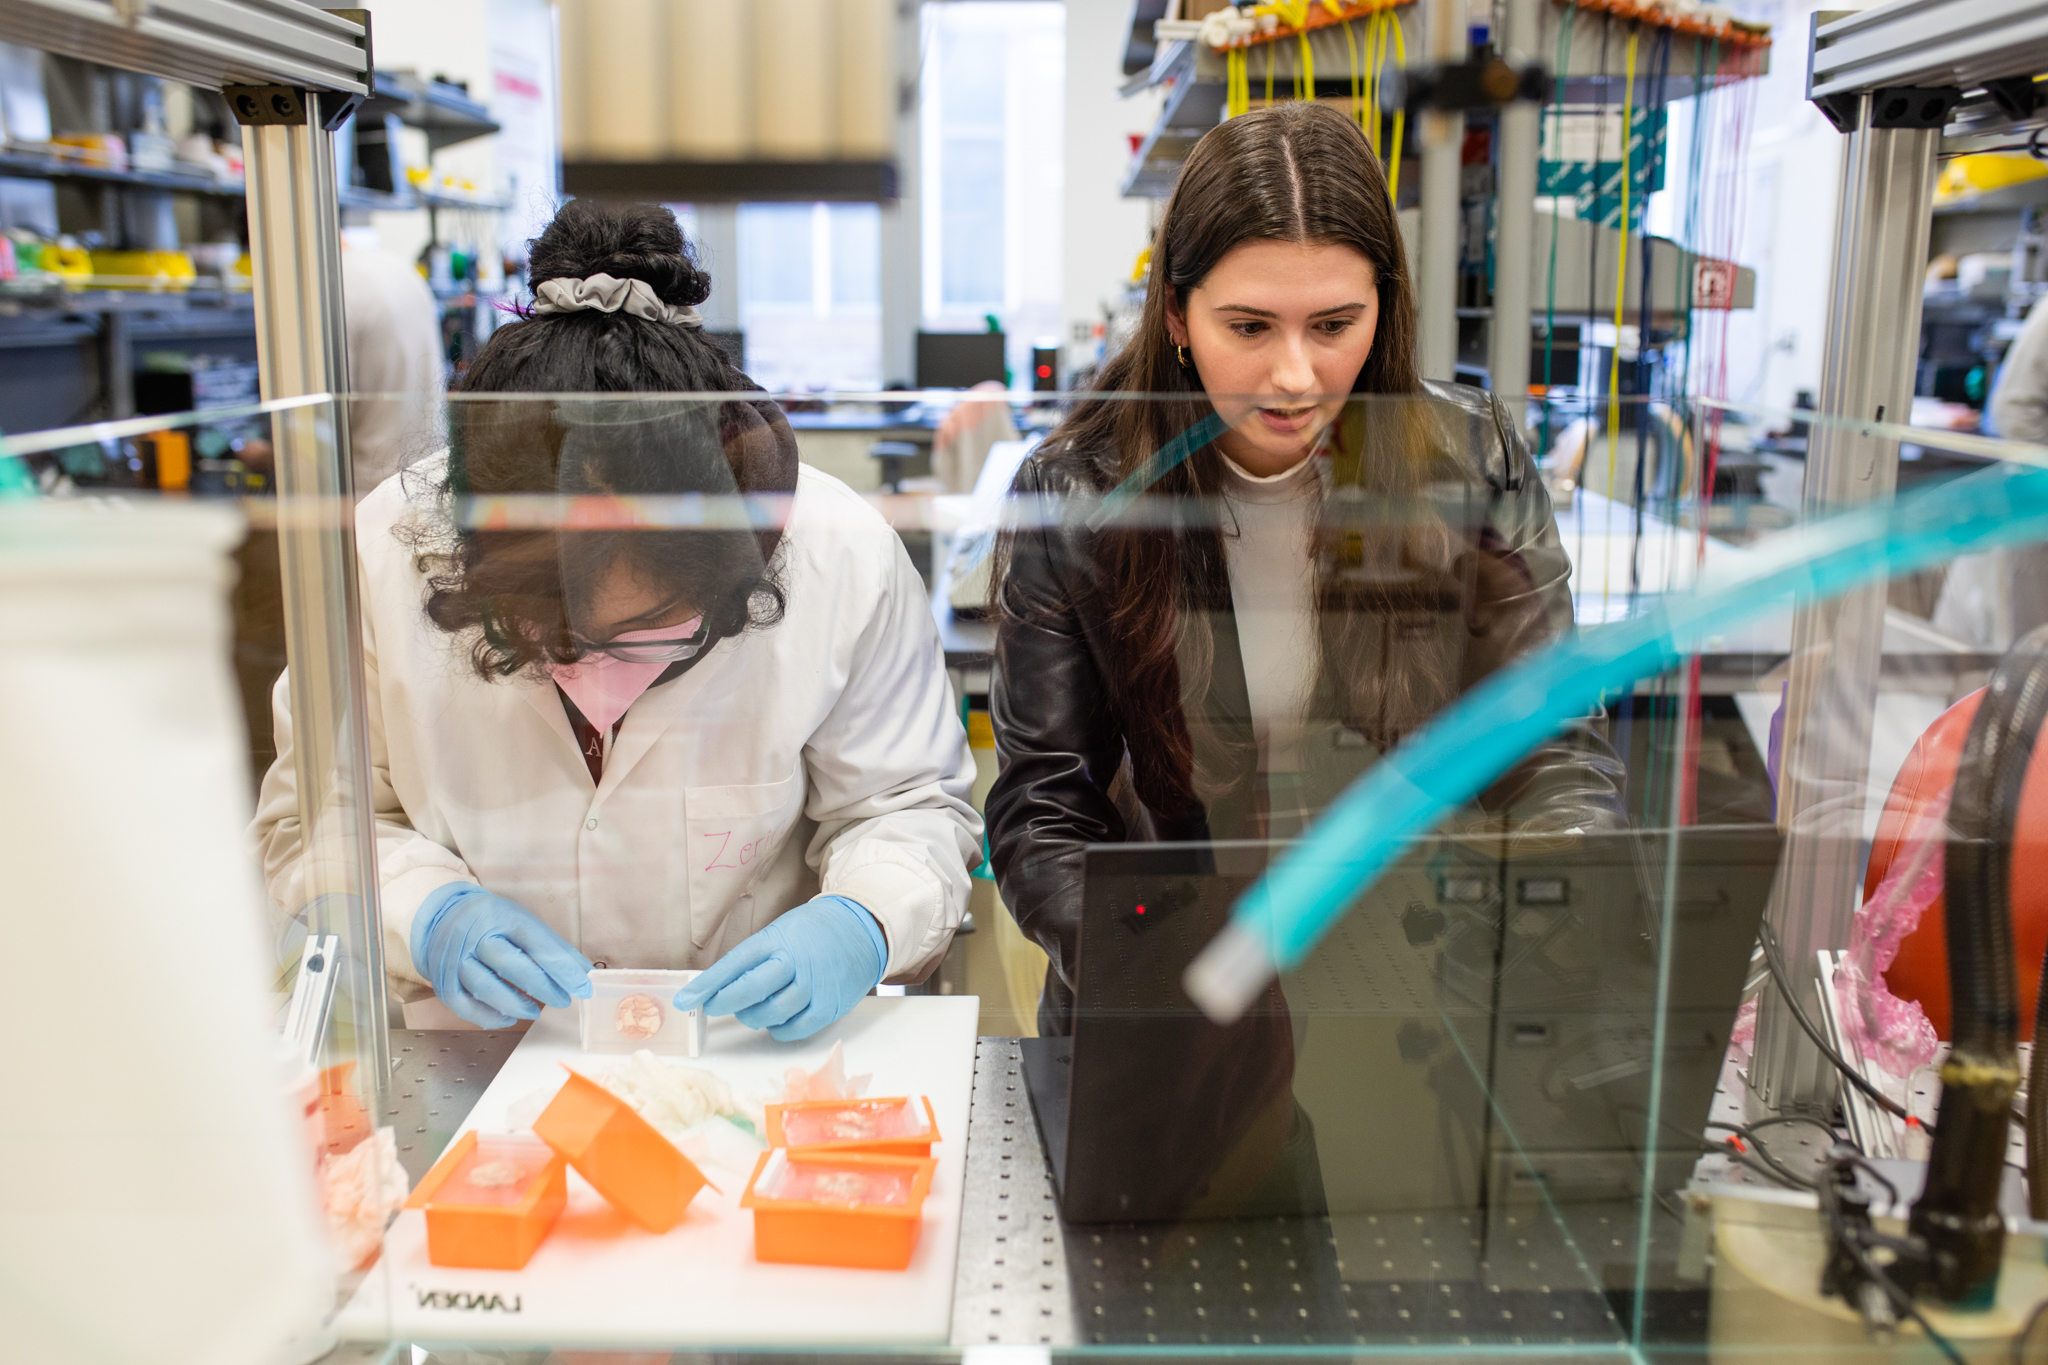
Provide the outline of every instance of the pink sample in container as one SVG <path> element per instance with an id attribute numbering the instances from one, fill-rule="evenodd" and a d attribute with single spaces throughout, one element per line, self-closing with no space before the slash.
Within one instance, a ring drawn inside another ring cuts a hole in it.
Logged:
<path id="1" fill-rule="evenodd" d="M 482 1135 L 473 1131 L 462 1134 L 419 1184 L 406 1206 L 425 1210 L 430 1262 L 436 1266 L 522 1270 L 559 1216 L 566 1203 L 566 1162 L 543 1142 L 528 1134 Z"/>
<path id="2" fill-rule="evenodd" d="M 815 1161 L 770 1161 L 755 1187 L 756 1193 L 768 1199 L 836 1206 L 904 1207 L 909 1203 L 916 1171 L 908 1166 L 866 1167 L 822 1159 Z"/>
<path id="3" fill-rule="evenodd" d="M 897 1270 L 908 1267 L 921 1232 L 922 1210 L 938 1163 L 928 1158 L 891 1156 L 865 1152 L 822 1153 L 776 1149 L 761 1155 L 740 1205 L 753 1213 L 757 1261 Z"/>
<path id="4" fill-rule="evenodd" d="M 678 1011 L 672 1003 L 676 993 L 699 973 L 695 971 L 638 969 L 596 969 L 589 973 L 594 994 L 580 1004 L 582 1050 L 587 1053 L 616 1054 L 647 1050 L 661 1055 L 698 1057 L 703 1049 L 706 1022 L 701 1011 Z"/>
<path id="5" fill-rule="evenodd" d="M 802 1101 L 767 1106 L 765 1114 L 768 1145 L 806 1152 L 857 1151 L 903 1156 L 929 1157 L 931 1146 L 939 1137 L 932 1105 L 925 1096 Z"/>

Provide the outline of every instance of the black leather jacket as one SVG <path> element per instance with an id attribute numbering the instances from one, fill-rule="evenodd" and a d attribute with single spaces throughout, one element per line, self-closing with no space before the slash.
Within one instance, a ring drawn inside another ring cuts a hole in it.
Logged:
<path id="1" fill-rule="evenodd" d="M 1084 588 L 1093 569 L 1088 516 L 1072 509 L 1100 496 L 1076 461 L 1034 456 L 1021 470 L 1013 490 L 1020 499 L 1043 498 L 1046 511 L 1014 534 L 1005 578 L 991 706 L 1001 770 L 986 805 L 994 875 L 1018 923 L 1053 959 L 1040 1012 L 1041 1033 L 1068 1033 L 1082 909 L 1082 853 L 1088 844 L 1265 837 L 1252 793 L 1258 784 L 1242 661 L 1230 610 L 1212 614 L 1213 663 L 1205 714 L 1186 716 L 1199 750 L 1236 757 L 1239 778 L 1192 815 L 1169 816 L 1148 808 L 1130 784 L 1124 732 L 1104 687 L 1105 623 L 1101 601 Z M 1456 659 L 1452 694 L 1468 688 L 1498 667 L 1573 630 L 1568 567 L 1544 485 L 1512 419 L 1491 395 L 1469 387 L 1431 383 L 1426 392 L 1437 427 L 1458 433 L 1429 471 L 1427 494 L 1452 532 L 1459 557 L 1451 601 L 1418 625 Z M 1589 719 L 1537 748 L 1484 795 L 1480 806 L 1510 827 L 1560 831 L 1611 828 L 1622 823 L 1623 766 Z M 1377 759 L 1382 749 L 1330 722 L 1309 804 L 1317 809 Z M 1379 667 L 1400 668 L 1417 625 L 1391 631 Z"/>

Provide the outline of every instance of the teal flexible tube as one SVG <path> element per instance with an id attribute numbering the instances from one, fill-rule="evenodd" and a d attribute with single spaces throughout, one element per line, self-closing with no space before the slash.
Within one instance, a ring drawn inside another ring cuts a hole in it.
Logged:
<path id="1" fill-rule="evenodd" d="M 1148 458 L 1146 462 L 1107 494 L 1088 522 L 1092 529 L 1099 529 L 1117 518 L 1142 493 L 1204 446 L 1215 440 L 1229 430 L 1229 425 L 1220 414 L 1212 412 L 1187 430 L 1179 434 Z"/>
<path id="2" fill-rule="evenodd" d="M 2048 469 L 2007 465 L 1993 468 L 1879 505 L 1831 517 L 1760 541 L 1739 563 L 1708 572 L 1689 593 L 1670 595 L 1642 616 L 1577 634 L 1500 671 L 1469 691 L 1350 786 L 1297 844 L 1239 899 L 1229 923 L 1189 966 L 1184 984 L 1195 1003 L 1220 1023 L 1239 1017 L 1271 977 L 1296 965 L 1400 853 L 1407 841 L 1485 790 L 1532 748 L 1591 710 L 1604 696 L 1676 665 L 1704 639 L 1778 608 L 1792 594 L 1833 597 L 1892 572 L 1909 572 L 1963 553 L 2048 538 Z"/>

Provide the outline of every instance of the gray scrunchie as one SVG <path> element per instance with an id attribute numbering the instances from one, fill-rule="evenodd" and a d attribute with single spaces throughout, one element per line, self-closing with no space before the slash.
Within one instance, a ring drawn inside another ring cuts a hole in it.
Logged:
<path id="1" fill-rule="evenodd" d="M 551 279 L 538 286 L 536 313 L 545 315 L 582 311 L 621 312 L 655 321 L 696 329 L 702 329 L 703 321 L 695 307 L 678 307 L 663 302 L 646 281 L 639 279 L 617 279 L 603 272 L 581 279 Z"/>

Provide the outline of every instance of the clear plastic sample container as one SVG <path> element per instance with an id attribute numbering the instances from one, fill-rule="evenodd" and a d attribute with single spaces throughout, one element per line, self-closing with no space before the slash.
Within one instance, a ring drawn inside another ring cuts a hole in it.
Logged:
<path id="1" fill-rule="evenodd" d="M 558 1160 L 556 1153 L 543 1142 L 527 1134 L 478 1134 L 473 1149 L 446 1171 L 430 1202 L 476 1207 L 511 1207 L 522 1203 L 535 1180 L 548 1178 L 550 1165 Z"/>
<path id="2" fill-rule="evenodd" d="M 927 1156 L 938 1137 L 931 1102 L 924 1096 L 788 1102 L 767 1107 L 766 1118 L 770 1146 L 813 1151 L 866 1151 L 908 1156 Z"/>
<path id="3" fill-rule="evenodd" d="M 779 1147 L 761 1155 L 740 1204 L 754 1214 L 755 1254 L 758 1261 L 900 1270 L 909 1266 L 921 1231 L 922 1209 L 938 1164 L 933 1159 L 862 1152 L 834 1152 L 810 1156 Z"/>
<path id="4" fill-rule="evenodd" d="M 698 1057 L 704 1047 L 705 1021 L 702 1011 L 677 1011 L 672 1002 L 676 992 L 699 974 L 695 970 L 597 969 L 590 972 L 593 995 L 580 1004 L 581 1046 L 585 1053 L 624 1054 L 645 1050 L 661 1055 Z"/>
<path id="5" fill-rule="evenodd" d="M 779 1159 L 771 1156 L 754 1188 L 758 1194 L 769 1199 L 832 1206 L 903 1207 L 909 1202 L 916 1172 L 912 1167 L 895 1165 L 878 1168 L 826 1158 L 790 1160 L 785 1152 Z"/>
<path id="6" fill-rule="evenodd" d="M 532 1134 L 480 1134 L 473 1131 L 462 1134 L 417 1186 L 405 1207 L 425 1210 L 429 1260 L 435 1266 L 521 1270 L 550 1231 L 566 1203 L 566 1160 Z"/>

